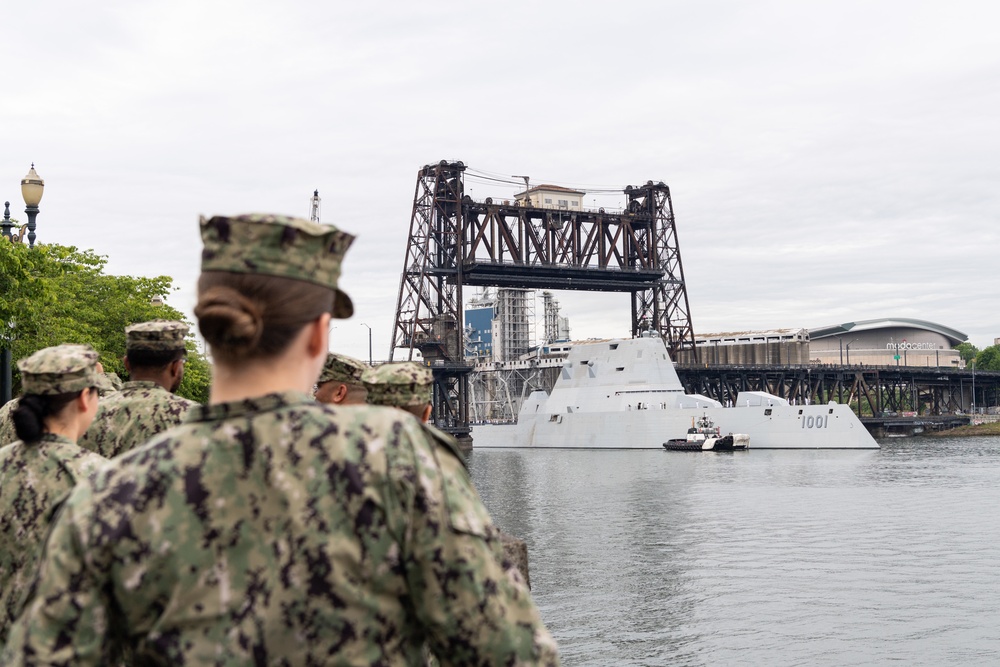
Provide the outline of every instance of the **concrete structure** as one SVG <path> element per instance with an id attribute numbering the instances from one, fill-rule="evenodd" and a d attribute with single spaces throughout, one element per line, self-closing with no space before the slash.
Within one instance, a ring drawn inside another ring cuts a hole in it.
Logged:
<path id="1" fill-rule="evenodd" d="M 704 365 L 798 365 L 810 363 L 810 338 L 808 330 L 800 329 L 779 329 L 763 331 L 748 331 L 695 335 L 695 344 L 698 351 L 698 363 Z M 677 357 L 677 363 L 688 365 L 694 363 L 694 357 L 689 351 L 682 351 Z"/>
<path id="2" fill-rule="evenodd" d="M 963 368 L 964 364 L 958 351 L 954 347 L 968 339 L 966 334 L 933 322 L 906 318 L 888 318 L 859 321 L 811 329 L 810 334 L 809 356 L 812 363 L 821 363 L 849 365 Z"/>
<path id="3" fill-rule="evenodd" d="M 554 185 L 547 185 L 543 184 L 515 194 L 516 201 L 523 205 L 528 205 L 540 208 L 552 208 L 573 211 L 581 211 L 585 192 Z M 527 202 L 530 197 L 530 204 Z"/>

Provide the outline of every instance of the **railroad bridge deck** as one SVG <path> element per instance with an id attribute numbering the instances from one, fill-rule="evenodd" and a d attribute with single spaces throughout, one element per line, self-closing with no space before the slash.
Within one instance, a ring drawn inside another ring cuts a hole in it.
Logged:
<path id="1" fill-rule="evenodd" d="M 955 415 L 1000 404 L 1000 372 L 980 371 L 973 372 L 967 369 L 894 366 L 850 366 L 806 364 L 779 366 L 676 365 L 677 373 L 687 392 L 704 394 L 725 404 L 733 404 L 739 391 L 764 391 L 793 402 L 825 403 L 831 401 L 851 404 L 861 417 L 877 419 L 911 413 L 918 415 Z"/>

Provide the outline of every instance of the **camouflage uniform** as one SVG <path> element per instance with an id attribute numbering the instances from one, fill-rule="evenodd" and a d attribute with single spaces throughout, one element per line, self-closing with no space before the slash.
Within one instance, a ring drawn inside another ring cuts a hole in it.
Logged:
<path id="1" fill-rule="evenodd" d="M 20 611 L 20 605 L 36 568 L 41 545 L 47 532 L 53 510 L 78 481 L 105 463 L 105 459 L 80 448 L 70 440 L 60 435 L 44 433 L 38 441 L 27 443 L 18 440 L 0 449 L 0 648 L 4 642 L 8 630 Z M 47 395 L 81 390 L 91 386 L 99 386 L 95 365 L 98 355 L 87 346 L 65 345 L 39 351 L 19 364 L 28 393 Z"/>
<path id="2" fill-rule="evenodd" d="M 361 378 L 369 393 L 369 399 L 372 404 L 403 408 L 423 407 L 431 403 L 433 378 L 431 370 L 426 366 L 413 362 L 391 362 L 366 370 Z"/>
<path id="3" fill-rule="evenodd" d="M 328 353 L 326 361 L 317 383 L 321 385 L 327 382 L 333 381 L 345 384 L 362 386 L 362 375 L 369 367 L 361 361 L 348 356 L 337 353 Z"/>
<path id="4" fill-rule="evenodd" d="M 176 395 L 155 382 L 134 380 L 124 383 L 120 391 L 110 394 L 100 402 L 98 412 L 91 426 L 79 441 L 80 445 L 107 458 L 113 458 L 147 441 L 156 435 L 182 422 L 186 413 L 198 403 Z M 156 320 L 130 326 L 126 330 L 126 346 L 129 351 L 145 350 L 164 351 L 183 350 L 188 327 L 180 322 Z"/>
<path id="5" fill-rule="evenodd" d="M 15 398 L 3 405 L 0 409 L 0 446 L 10 443 L 17 440 L 12 417 L 13 412 L 16 408 L 19 400 Z"/>
<path id="6" fill-rule="evenodd" d="M 459 453 L 429 440 L 415 419 L 399 411 L 369 406 L 335 408 L 317 403 L 304 393 L 286 392 L 192 409 L 185 423 L 113 461 L 93 479 L 76 487 L 51 532 L 35 593 L 11 635 L 2 664 L 100 664 L 108 653 L 110 628 L 126 628 L 137 659 L 163 664 L 259 665 L 416 665 L 424 640 L 451 664 L 558 664 L 555 647 L 522 580 L 503 569 L 497 531 L 473 487 Z M 350 237 L 330 227 L 257 216 L 203 220 L 203 269 L 288 275 L 305 267 L 310 280 L 320 274 L 333 286 Z M 266 255 L 279 241 L 286 272 Z M 338 292 L 335 313 L 351 312 L 350 300 Z M 226 245 L 246 245 L 242 257 Z"/>
<path id="7" fill-rule="evenodd" d="M 102 397 L 121 390 L 123 386 L 123 382 L 117 374 L 113 372 L 105 372 L 104 375 L 108 380 L 110 384 L 110 388 L 101 392 L 101 397 Z"/>

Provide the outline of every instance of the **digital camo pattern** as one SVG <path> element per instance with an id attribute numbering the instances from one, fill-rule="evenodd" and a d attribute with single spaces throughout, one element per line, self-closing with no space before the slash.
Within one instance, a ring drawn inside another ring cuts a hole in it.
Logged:
<path id="1" fill-rule="evenodd" d="M 223 271 L 278 276 L 316 284 L 334 289 L 337 293 L 333 317 L 346 318 L 353 314 L 353 305 L 347 294 L 337 288 L 344 255 L 354 240 L 353 236 L 334 227 L 284 215 L 262 214 L 247 214 L 232 217 L 216 216 L 209 219 L 201 217 L 200 224 L 203 247 L 201 269 L 205 271 Z"/>
<path id="2" fill-rule="evenodd" d="M 65 437 L 45 433 L 39 443 L 27 444 L 17 441 L 0 449 L 0 646 L 2 646 L 10 626 L 17 617 L 21 602 L 33 577 L 44 538 L 47 533 L 52 511 L 77 481 L 107 462 L 103 458 L 82 449 Z"/>
<path id="3" fill-rule="evenodd" d="M 13 630 L 1 662 L 6 665 L 47 664 L 98 665 L 109 651 L 108 628 L 128 628 L 136 663 L 183 665 L 418 665 L 425 640 L 445 665 L 557 665 L 557 651 L 520 576 L 504 564 L 496 530 L 460 460 L 450 450 L 433 445 L 413 417 L 394 409 L 365 406 L 338 409 L 316 403 L 304 394 L 290 392 L 239 402 L 196 408 L 183 425 L 110 463 L 92 482 L 80 484 L 67 501 L 50 536 L 34 595 Z"/>
<path id="4" fill-rule="evenodd" d="M 362 375 L 368 367 L 365 363 L 351 357 L 337 353 L 328 353 L 326 360 L 317 383 L 321 384 L 333 381 L 346 384 L 362 385 Z"/>
<path id="5" fill-rule="evenodd" d="M 391 362 L 366 370 L 362 377 L 365 386 L 369 393 L 369 403 L 394 407 L 421 406 L 431 403 L 432 395 L 433 374 L 428 367 L 408 360 L 407 362 Z"/>
<path id="6" fill-rule="evenodd" d="M 185 339 L 189 330 L 188 326 L 184 322 L 159 319 L 130 325 L 126 329 L 126 350 L 146 350 L 159 352 L 185 350 Z"/>
<path id="7" fill-rule="evenodd" d="M 17 366 L 21 373 L 23 392 L 41 395 L 52 395 L 75 392 L 94 387 L 110 391 L 113 387 L 98 366 L 99 354 L 88 345 L 65 344 L 42 349 L 25 358 L 18 361 Z"/>
<path id="8" fill-rule="evenodd" d="M 88 429 L 79 441 L 80 446 L 110 459 L 143 444 L 154 436 L 181 423 L 190 409 L 200 404 L 176 395 L 152 381 L 131 381 L 124 384 L 122 390 L 101 399 L 96 416 Z"/>
<path id="9" fill-rule="evenodd" d="M 18 405 L 19 399 L 16 398 L 0 406 L 0 448 L 17 440 L 18 440 L 14 426 L 12 414 Z"/>

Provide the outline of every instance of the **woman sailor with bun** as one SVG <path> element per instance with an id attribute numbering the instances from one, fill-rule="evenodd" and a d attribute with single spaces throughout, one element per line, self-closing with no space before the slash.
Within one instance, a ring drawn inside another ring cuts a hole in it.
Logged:
<path id="1" fill-rule="evenodd" d="M 114 461 L 90 483 L 80 484 L 70 497 L 50 535 L 35 594 L 12 633 L 1 663 L 97 665 L 125 646 L 139 663 L 199 665 L 419 665 L 425 640 L 444 664 L 558 664 L 555 647 L 522 580 L 502 563 L 498 532 L 475 491 L 459 453 L 428 438 L 415 418 L 392 409 L 370 406 L 335 408 L 319 404 L 309 395 L 327 356 L 330 318 L 351 316 L 352 301 L 337 287 L 341 263 L 352 237 L 332 227 L 282 216 L 248 215 L 202 219 L 203 255 L 195 315 L 215 362 L 209 404 L 193 408 L 184 423 Z"/>
<path id="2" fill-rule="evenodd" d="M 20 603 L 27 592 L 53 512 L 75 483 L 108 461 L 80 447 L 75 443 L 92 421 L 97 410 L 99 390 L 111 388 L 98 363 L 98 353 L 87 345 L 62 345 L 43 349 L 18 362 L 24 392 L 12 414 L 17 441 L 0 448 L 0 648 L 20 608 Z"/>

